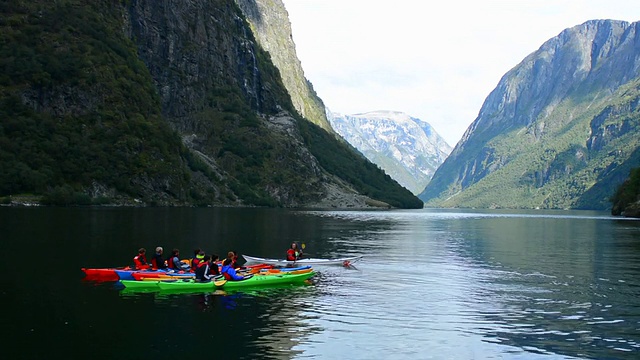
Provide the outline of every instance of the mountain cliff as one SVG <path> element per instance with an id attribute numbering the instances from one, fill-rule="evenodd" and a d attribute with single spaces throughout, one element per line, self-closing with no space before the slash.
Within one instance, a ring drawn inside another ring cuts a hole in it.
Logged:
<path id="1" fill-rule="evenodd" d="M 234 205 L 366 207 L 370 206 L 419 207 L 423 203 L 318 125 L 303 118 L 294 107 L 279 70 L 273 65 L 270 54 L 262 49 L 238 4 L 232 0 L 153 1 L 133 0 L 124 2 L 76 0 L 50 1 L 4 1 L 1 5 L 0 53 L 0 145 L 0 196 L 28 193 L 42 196 L 46 203 L 124 203 L 170 205 Z"/>
<path id="2" fill-rule="evenodd" d="M 335 131 L 357 149 L 368 159 L 379 166 L 388 174 L 400 184 L 416 195 L 424 189 L 436 170 L 443 162 L 451 151 L 451 147 L 446 143 L 428 123 L 400 112 L 390 111 L 376 111 L 361 114 L 345 115 L 329 112 L 327 116 Z"/>
<path id="3" fill-rule="evenodd" d="M 281 0 L 236 0 L 250 24 L 254 34 L 262 48 L 268 52 L 273 63 L 279 70 L 284 84 L 290 96 L 296 110 L 304 117 L 329 132 L 334 132 L 326 117 L 324 104 L 314 91 L 310 82 L 305 78 L 302 66 L 296 54 L 292 33 L 291 26 L 285 6 Z"/>
<path id="4" fill-rule="evenodd" d="M 522 208 L 580 208 L 605 209 L 616 185 L 621 183 L 639 162 L 640 80 L 640 24 L 609 20 L 593 20 L 565 30 L 545 43 L 504 76 L 485 101 L 477 117 L 419 197 L 424 200 L 426 206 Z"/>

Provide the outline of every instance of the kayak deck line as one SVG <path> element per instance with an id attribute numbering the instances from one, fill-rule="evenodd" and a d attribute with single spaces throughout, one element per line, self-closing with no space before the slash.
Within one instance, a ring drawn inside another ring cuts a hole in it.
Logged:
<path id="1" fill-rule="evenodd" d="M 341 265 L 350 264 L 359 260 L 364 256 L 357 256 L 340 258 L 328 259 L 317 259 L 311 258 L 305 259 L 301 259 L 293 261 L 278 259 L 273 259 L 257 257 L 246 255 L 242 255 L 245 260 L 249 263 L 262 263 L 269 264 L 277 266 L 292 266 L 315 265 Z"/>

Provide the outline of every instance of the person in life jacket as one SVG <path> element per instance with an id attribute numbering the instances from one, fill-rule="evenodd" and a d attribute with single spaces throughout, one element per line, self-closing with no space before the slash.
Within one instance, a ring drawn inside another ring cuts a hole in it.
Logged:
<path id="1" fill-rule="evenodd" d="M 238 257 L 236 252 L 234 251 L 229 251 L 226 258 L 222 260 L 224 261 L 223 262 L 228 259 L 231 261 L 230 266 L 235 269 L 239 267 L 237 263 L 237 261 Z"/>
<path id="2" fill-rule="evenodd" d="M 167 258 L 167 266 L 169 270 L 180 271 L 187 271 L 190 269 L 189 265 L 181 261 L 179 257 L 179 250 L 177 249 L 173 249 L 172 252 L 171 256 Z"/>
<path id="3" fill-rule="evenodd" d="M 191 272 L 195 272 L 195 270 L 200 262 L 202 261 L 205 256 L 205 255 L 204 251 L 200 249 L 196 249 L 195 251 L 194 249 L 194 257 L 190 260 Z"/>
<path id="4" fill-rule="evenodd" d="M 150 266 L 147 262 L 146 255 L 146 249 L 141 247 L 138 251 L 138 255 L 137 255 L 133 258 L 134 264 L 134 269 L 139 270 L 145 270 L 150 268 Z"/>
<path id="5" fill-rule="evenodd" d="M 155 254 L 151 262 L 152 269 L 156 270 L 160 269 L 162 270 L 167 269 L 167 266 L 163 257 L 163 248 L 159 246 L 155 248 Z"/>
<path id="6" fill-rule="evenodd" d="M 211 255 L 211 261 L 210 263 L 209 274 L 213 276 L 217 276 L 220 275 L 220 269 L 218 264 L 219 256 L 215 254 Z"/>
<path id="7" fill-rule="evenodd" d="M 298 248 L 296 242 L 292 243 L 290 248 L 287 250 L 286 255 L 286 260 L 291 261 L 295 261 L 300 259 L 302 255 L 302 250 Z"/>
<path id="8" fill-rule="evenodd" d="M 237 273 L 234 267 L 231 266 L 232 262 L 232 260 L 228 258 L 223 261 L 223 265 L 221 271 L 222 274 L 226 280 L 232 281 L 236 281 L 243 280 L 247 278 L 252 276 L 251 274 L 247 277 L 242 276 L 238 274 Z"/>
<path id="9" fill-rule="evenodd" d="M 198 262 L 195 269 L 195 277 L 197 281 L 204 282 L 209 282 L 214 275 L 210 275 L 211 259 L 211 255 L 204 255 L 201 261 Z M 212 265 L 217 267 L 216 263 Z"/>

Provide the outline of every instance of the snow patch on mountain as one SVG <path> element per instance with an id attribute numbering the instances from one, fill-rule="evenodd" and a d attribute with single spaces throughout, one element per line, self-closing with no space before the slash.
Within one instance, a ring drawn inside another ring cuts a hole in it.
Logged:
<path id="1" fill-rule="evenodd" d="M 410 116 L 402 112 L 385 110 L 349 115 L 335 113 L 328 110 L 327 117 L 334 130 L 372 162 L 376 164 L 401 185 L 416 194 L 422 191 L 437 169 L 451 152 L 452 148 L 427 122 Z"/>

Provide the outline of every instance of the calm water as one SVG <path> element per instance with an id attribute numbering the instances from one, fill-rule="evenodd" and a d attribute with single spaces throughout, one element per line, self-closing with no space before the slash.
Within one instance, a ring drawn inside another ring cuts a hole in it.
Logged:
<path id="1" fill-rule="evenodd" d="M 613 218 L 602 212 L 528 212 L 524 213 L 423 210 L 416 211 L 328 212 L 244 209 L 0 208 L 0 232 L 4 253 L 1 297 L 5 330 L 3 353 L 13 354 L 12 359 L 84 358 L 101 359 L 151 359 L 199 356 L 234 359 L 566 359 L 575 358 L 640 359 L 640 221 Z M 196 246 L 223 256 L 229 250 L 256 256 L 282 258 L 291 241 L 303 242 L 312 257 L 366 256 L 352 268 L 318 266 L 314 284 L 240 293 L 187 294 L 129 293 L 112 284 L 83 281 L 80 267 L 103 267 L 127 265 L 139 247 L 179 248 L 185 258 Z"/>

